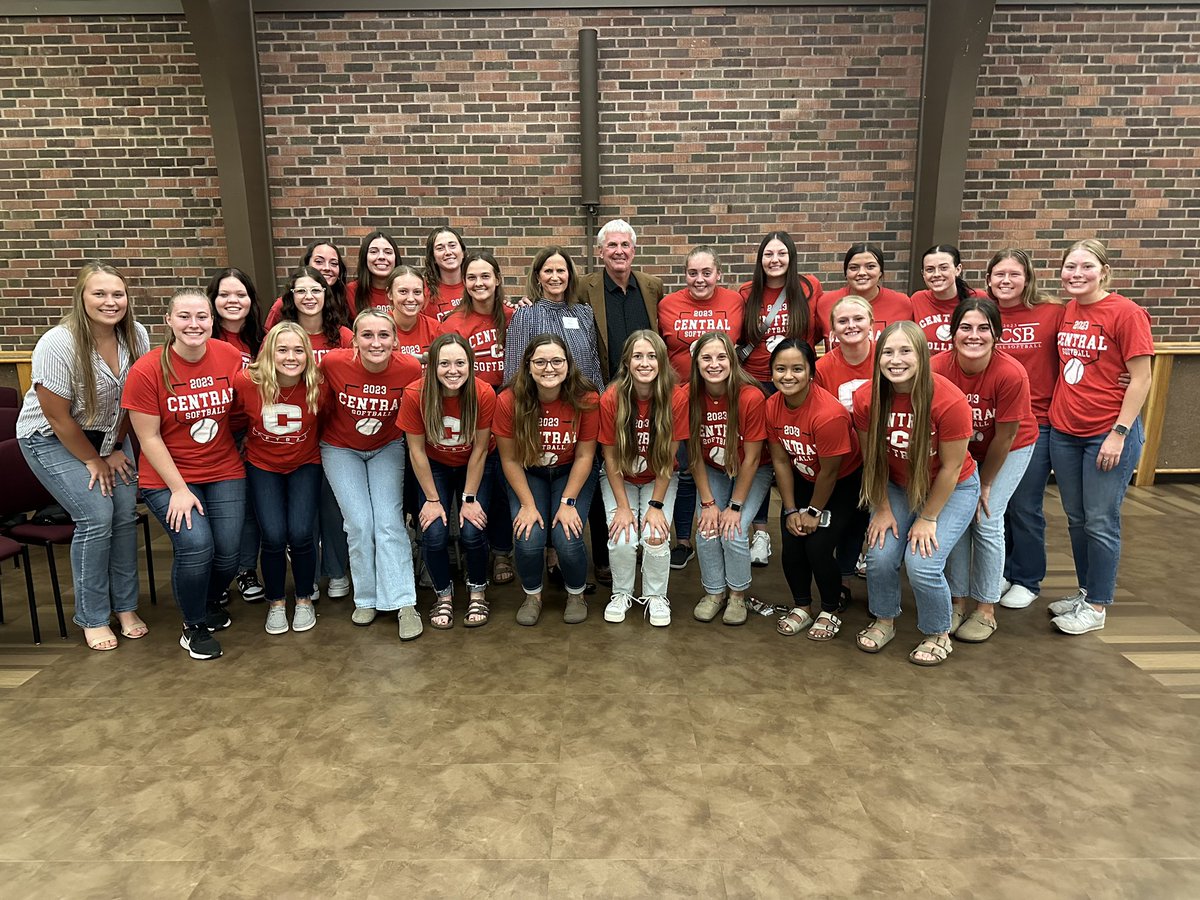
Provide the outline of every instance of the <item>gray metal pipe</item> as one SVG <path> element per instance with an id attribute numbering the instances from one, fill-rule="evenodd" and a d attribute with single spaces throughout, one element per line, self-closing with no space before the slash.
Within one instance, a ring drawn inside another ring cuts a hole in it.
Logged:
<path id="1" fill-rule="evenodd" d="M 599 157 L 598 70 L 598 34 L 596 30 L 588 28 L 579 30 L 580 72 L 579 103 L 580 107 L 581 169 L 581 199 L 586 215 L 586 228 L 583 252 L 585 271 L 591 272 L 593 254 L 590 243 L 593 239 L 600 200 Z"/>

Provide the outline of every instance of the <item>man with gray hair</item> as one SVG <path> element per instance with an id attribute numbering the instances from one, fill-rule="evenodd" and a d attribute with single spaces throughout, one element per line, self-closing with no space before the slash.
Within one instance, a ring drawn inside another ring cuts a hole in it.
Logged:
<path id="1" fill-rule="evenodd" d="M 579 297 L 591 306 L 594 313 L 602 374 L 606 382 L 613 376 L 619 367 L 622 350 L 629 335 L 640 329 L 657 330 L 657 305 L 664 295 L 662 279 L 632 269 L 636 248 L 636 237 L 633 227 L 621 218 L 606 223 L 599 231 L 596 240 L 597 250 L 604 268 L 580 278 Z"/>

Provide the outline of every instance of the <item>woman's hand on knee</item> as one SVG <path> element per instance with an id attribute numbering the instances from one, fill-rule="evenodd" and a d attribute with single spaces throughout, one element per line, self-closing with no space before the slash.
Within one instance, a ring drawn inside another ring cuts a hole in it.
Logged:
<path id="1" fill-rule="evenodd" d="M 644 521 L 643 534 L 647 544 L 654 545 L 664 542 L 669 539 L 670 531 L 670 525 L 667 521 L 663 510 L 652 507 L 645 514 Z"/>
<path id="2" fill-rule="evenodd" d="M 614 512 L 609 527 L 609 545 L 618 543 L 620 536 L 624 533 L 626 543 L 632 543 L 636 534 L 635 517 L 632 508 L 617 508 Z"/>
<path id="3" fill-rule="evenodd" d="M 561 526 L 568 539 L 582 537 L 583 523 L 575 507 L 562 504 L 553 519 L 552 528 Z"/>
<path id="4" fill-rule="evenodd" d="M 172 491 L 167 511 L 167 522 L 173 531 L 179 532 L 183 523 L 190 530 L 192 526 L 192 510 L 204 516 L 204 509 L 197 497 L 187 488 L 177 491 Z"/>
<path id="5" fill-rule="evenodd" d="M 544 529 L 544 520 L 535 506 L 521 506 L 513 522 L 514 532 L 514 537 L 519 540 L 527 540 L 535 525 Z"/>
<path id="6" fill-rule="evenodd" d="M 883 548 L 887 533 L 890 532 L 895 539 L 899 539 L 898 523 L 890 512 L 877 512 L 871 517 L 868 528 L 868 548 L 874 547 Z"/>
<path id="7" fill-rule="evenodd" d="M 444 527 L 448 522 L 445 510 L 442 504 L 437 499 L 432 500 L 427 500 L 423 503 L 418 516 L 418 521 L 421 527 L 424 532 L 435 521 L 440 520 Z"/>

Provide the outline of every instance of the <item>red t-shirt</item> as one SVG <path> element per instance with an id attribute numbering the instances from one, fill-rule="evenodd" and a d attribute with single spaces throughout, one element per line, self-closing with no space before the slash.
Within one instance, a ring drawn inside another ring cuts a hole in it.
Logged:
<path id="1" fill-rule="evenodd" d="M 817 359 L 815 378 L 815 383 L 834 395 L 847 411 L 851 411 L 853 407 L 853 394 L 860 386 L 872 382 L 874 362 L 874 345 L 861 363 L 854 365 L 847 363 L 840 344 Z"/>
<path id="2" fill-rule="evenodd" d="M 270 308 L 264 323 L 264 328 L 267 332 L 282 320 L 282 297 L 276 299 Z"/>
<path id="3" fill-rule="evenodd" d="M 1111 293 L 1101 300 L 1085 306 L 1072 299 L 1066 306 L 1057 339 L 1059 357 L 1062 367 L 1049 412 L 1050 423 L 1055 429 L 1074 436 L 1087 437 L 1103 434 L 1116 424 L 1126 390 L 1117 380 L 1126 370 L 1126 362 L 1132 358 L 1155 355 L 1149 313 L 1133 301 L 1119 294 Z"/>
<path id="4" fill-rule="evenodd" d="M 634 474 L 622 473 L 624 481 L 633 484 L 648 484 L 656 479 L 647 459 L 650 443 L 650 402 L 638 400 L 634 426 L 638 453 L 634 460 Z M 603 445 L 612 446 L 615 442 L 617 400 L 616 385 L 611 385 L 601 397 L 598 442 Z M 689 435 L 688 402 L 688 389 L 683 386 L 676 386 L 672 401 L 672 441 L 686 440 Z M 677 459 L 673 468 L 678 468 Z"/>
<path id="5" fill-rule="evenodd" d="M 737 292 L 717 286 L 712 297 L 703 303 L 696 302 L 687 289 L 674 292 L 660 300 L 657 307 L 658 329 L 667 347 L 669 360 L 682 381 L 686 382 L 690 376 L 693 343 L 706 333 L 716 331 L 725 332 L 736 345 L 741 333 L 744 300 Z"/>
<path id="6" fill-rule="evenodd" d="M 421 377 L 421 364 L 413 357 L 393 353 L 384 371 L 377 373 L 368 372 L 350 349 L 328 351 L 319 365 L 324 377 L 322 407 L 323 429 L 322 440 L 333 446 L 365 452 L 378 449 L 401 437 L 395 423 L 405 387 Z"/>
<path id="7" fill-rule="evenodd" d="M 439 335 L 438 323 L 427 315 L 419 314 L 416 318 L 416 322 L 410 331 L 402 331 L 397 323 L 396 332 L 397 344 L 396 351 L 414 357 L 428 352 L 431 343 Z"/>
<path id="8" fill-rule="evenodd" d="M 152 349 L 137 360 L 129 371 L 122 397 L 123 409 L 159 417 L 160 436 L 185 482 L 201 484 L 244 478 L 245 470 L 235 444 L 229 418 L 234 402 L 233 377 L 242 370 L 241 352 L 231 344 L 211 340 L 206 343 L 205 354 L 198 362 L 190 363 L 170 349 L 175 378 L 172 383 L 173 394 L 164 386 L 160 363 L 162 348 Z M 168 487 L 142 452 L 138 465 L 140 487 L 148 489 Z"/>
<path id="9" fill-rule="evenodd" d="M 281 388 L 275 403 L 263 404 L 259 388 L 243 371 L 234 376 L 235 413 L 247 419 L 245 451 L 247 461 L 259 469 L 287 475 L 305 464 L 320 464 L 319 430 L 317 414 L 312 413 L 307 404 L 306 387 L 303 381 L 289 388 Z"/>
<path id="10" fill-rule="evenodd" d="M 504 346 L 506 333 L 499 333 L 493 315 L 468 310 L 448 316 L 440 325 L 438 334 L 457 333 L 466 339 L 474 354 L 475 360 L 474 368 L 476 379 L 494 387 L 502 386 L 504 379 Z M 506 329 L 515 311 L 512 307 L 503 306 Z"/>
<path id="11" fill-rule="evenodd" d="M 972 411 L 962 392 L 946 378 L 935 373 L 933 377 L 933 396 L 930 414 L 931 437 L 930 446 L 930 482 L 935 479 L 942 465 L 938 453 L 941 441 L 969 440 L 973 436 Z M 901 488 L 908 487 L 908 447 L 910 443 L 912 408 L 910 394 L 894 393 L 888 427 L 888 461 L 890 480 Z M 864 433 L 868 431 L 872 387 L 868 382 L 854 393 L 853 417 L 855 428 Z M 958 479 L 959 483 L 967 479 L 976 469 L 975 460 L 969 452 L 965 455 Z"/>
<path id="12" fill-rule="evenodd" d="M 968 446 L 969 452 L 979 463 L 985 459 L 995 434 L 996 423 L 1018 422 L 1019 428 L 1010 449 L 1015 450 L 1037 443 L 1038 427 L 1031 408 L 1028 376 L 1019 363 L 999 350 L 994 351 L 992 359 L 986 369 L 975 375 L 964 372 L 959 365 L 956 352 L 952 350 L 935 356 L 931 363 L 931 371 L 946 377 L 964 393 L 972 409 L 974 433 Z"/>
<path id="13" fill-rule="evenodd" d="M 913 319 L 926 335 L 931 356 L 953 348 L 953 336 L 950 330 L 950 323 L 953 313 L 960 301 L 957 295 L 948 300 L 938 300 L 930 289 L 923 289 L 913 294 L 910 299 L 913 312 Z M 983 297 L 987 294 L 972 288 L 969 297 Z"/>
<path id="14" fill-rule="evenodd" d="M 385 289 L 381 288 L 370 287 L 368 291 L 370 305 L 380 312 L 391 313 L 392 305 Z M 346 289 L 346 299 L 349 312 L 352 319 L 366 307 L 360 304 L 358 299 L 359 283 L 357 279 L 348 283 Z"/>
<path id="15" fill-rule="evenodd" d="M 1030 309 L 1022 305 L 1000 309 L 1003 331 L 998 346 L 1023 366 L 1029 378 L 1032 411 L 1039 425 L 1049 425 L 1048 413 L 1058 376 L 1059 363 L 1058 359 L 1057 336 L 1066 307 L 1056 303 L 1042 303 Z"/>
<path id="16" fill-rule="evenodd" d="M 881 286 L 877 295 L 870 303 L 874 319 L 872 338 L 876 341 L 886 326 L 896 321 L 910 321 L 914 318 L 911 300 L 906 294 Z M 824 340 L 827 352 L 839 341 L 831 334 L 830 317 L 833 309 L 839 301 L 851 293 L 846 286 L 833 291 L 825 293 L 819 298 L 815 320 L 816 338 Z"/>
<path id="17" fill-rule="evenodd" d="M 460 305 L 465 291 L 464 282 L 456 284 L 439 284 L 436 293 L 430 297 L 422 314 L 438 321 L 444 321 L 449 314 Z"/>
<path id="18" fill-rule="evenodd" d="M 593 408 L 580 410 L 579 423 L 575 423 L 575 413 L 569 403 L 561 397 L 550 403 L 541 403 L 539 413 L 539 425 L 542 453 L 540 466 L 559 466 L 573 463 L 575 456 L 575 446 L 578 441 L 591 441 L 597 439 L 599 423 L 598 396 L 595 392 L 587 392 L 582 403 Z M 498 397 L 493 422 L 493 434 L 500 437 L 512 438 L 515 434 L 513 421 L 515 398 L 511 389 L 503 391 Z"/>
<path id="19" fill-rule="evenodd" d="M 728 412 L 728 396 L 712 397 L 705 391 L 703 397 L 703 415 L 700 432 L 701 454 L 705 464 L 719 471 L 725 471 Z M 739 463 L 745 460 L 744 441 L 763 441 L 760 464 L 769 463 L 769 451 L 765 444 L 766 434 L 765 412 L 766 398 L 759 386 L 744 385 L 738 395 L 738 438 L 737 443 Z"/>
<path id="20" fill-rule="evenodd" d="M 769 381 L 771 377 L 769 362 L 771 353 L 781 340 L 788 336 L 790 329 L 790 316 L 786 304 L 765 331 L 761 341 L 752 349 L 743 366 L 747 374 L 761 382 Z M 809 330 L 802 338 L 811 345 L 814 341 L 815 327 L 816 304 L 822 293 L 822 289 L 819 281 L 814 275 L 804 275 L 814 289 L 809 304 Z M 777 300 L 782 288 L 765 287 L 759 313 L 760 321 L 765 321 L 766 315 Z M 738 290 L 744 301 L 748 301 L 753 282 L 745 282 Z"/>
<path id="21" fill-rule="evenodd" d="M 323 331 L 308 335 L 313 351 L 315 361 L 319 364 L 325 355 L 333 350 L 351 348 L 353 340 L 353 333 L 349 328 L 342 326 L 339 331 L 340 338 L 338 346 L 330 344 Z"/>
<path id="22" fill-rule="evenodd" d="M 443 402 L 443 438 L 436 444 L 430 444 L 425 438 L 425 423 L 421 402 L 421 394 L 424 378 L 406 388 L 397 424 L 408 436 L 408 441 L 423 440 L 427 456 L 445 465 L 456 467 L 467 466 L 476 434 L 464 435 L 462 431 L 460 396 L 444 397 Z M 495 391 L 489 386 L 475 379 L 477 406 L 476 432 L 491 429 L 497 403 Z"/>
<path id="23" fill-rule="evenodd" d="M 214 327 L 212 335 L 213 338 L 230 344 L 238 349 L 242 355 L 242 367 L 245 368 L 253 361 L 253 354 L 248 344 L 241 338 L 240 333 L 227 331 L 218 324 Z"/>
<path id="24" fill-rule="evenodd" d="M 850 414 L 834 395 L 814 383 L 803 405 L 795 409 L 789 408 L 783 394 L 777 392 L 766 400 L 766 432 L 768 441 L 780 445 L 787 453 L 795 469 L 808 481 L 815 481 L 820 471 L 820 457 L 842 456 L 838 477 L 844 477 L 861 466 L 861 456 L 857 437 Z"/>

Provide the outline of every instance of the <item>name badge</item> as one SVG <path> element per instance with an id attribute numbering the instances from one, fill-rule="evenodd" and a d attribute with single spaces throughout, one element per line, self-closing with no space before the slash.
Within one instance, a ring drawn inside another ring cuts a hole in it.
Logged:
<path id="1" fill-rule="evenodd" d="M 580 327 L 578 317 L 563 317 L 563 324 L 565 328 L 577 329 Z"/>

